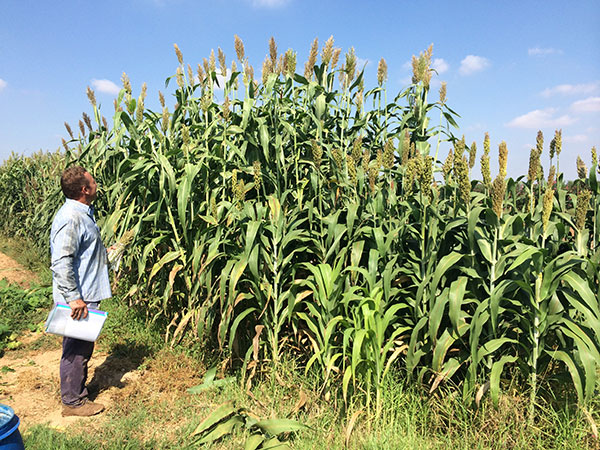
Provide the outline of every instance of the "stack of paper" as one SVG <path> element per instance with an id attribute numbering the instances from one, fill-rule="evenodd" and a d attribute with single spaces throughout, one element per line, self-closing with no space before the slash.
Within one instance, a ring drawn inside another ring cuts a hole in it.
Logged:
<path id="1" fill-rule="evenodd" d="M 45 325 L 45 332 L 92 342 L 95 342 L 99 335 L 108 314 L 103 311 L 88 309 L 88 315 L 86 319 L 75 320 L 71 318 L 71 308 L 66 304 L 56 303 L 49 315 Z"/>

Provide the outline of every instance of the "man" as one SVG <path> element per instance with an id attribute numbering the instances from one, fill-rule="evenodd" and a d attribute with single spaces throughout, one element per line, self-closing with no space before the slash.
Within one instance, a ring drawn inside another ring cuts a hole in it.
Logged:
<path id="1" fill-rule="evenodd" d="M 101 240 L 99 229 L 95 221 L 92 203 L 96 198 L 97 185 L 93 177 L 82 167 L 74 166 L 66 169 L 61 176 L 61 187 L 66 199 L 63 205 L 56 214 L 53 221 L 50 235 L 51 257 L 51 268 L 53 275 L 53 298 L 55 303 L 67 303 L 71 308 L 71 317 L 75 320 L 85 319 L 88 315 L 88 308 L 97 310 L 100 301 L 112 297 L 109 280 L 107 252 Z M 62 416 L 91 416 L 101 412 L 105 406 L 89 401 L 86 385 L 88 362 L 94 349 L 94 343 L 64 336 L 62 357 L 60 363 L 60 377 L 62 408 Z"/>

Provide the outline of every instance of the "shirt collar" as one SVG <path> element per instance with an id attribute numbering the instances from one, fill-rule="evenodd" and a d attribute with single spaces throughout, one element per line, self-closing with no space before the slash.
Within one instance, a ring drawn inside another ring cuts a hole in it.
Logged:
<path id="1" fill-rule="evenodd" d="M 94 210 L 93 206 L 89 205 L 89 206 L 76 200 L 66 198 L 66 203 L 71 207 L 86 214 L 87 214 L 92 217 L 94 216 Z"/>

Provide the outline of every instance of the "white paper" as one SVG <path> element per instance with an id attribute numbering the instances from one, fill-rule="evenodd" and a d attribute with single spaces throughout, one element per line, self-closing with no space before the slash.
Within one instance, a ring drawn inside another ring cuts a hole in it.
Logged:
<path id="1" fill-rule="evenodd" d="M 72 310 L 67 304 L 55 304 L 48 317 L 46 322 L 45 331 L 48 333 L 60 335 L 92 342 L 95 342 L 98 337 L 106 319 L 107 313 L 99 310 L 88 310 L 88 315 L 86 319 L 75 320 L 70 317 Z"/>

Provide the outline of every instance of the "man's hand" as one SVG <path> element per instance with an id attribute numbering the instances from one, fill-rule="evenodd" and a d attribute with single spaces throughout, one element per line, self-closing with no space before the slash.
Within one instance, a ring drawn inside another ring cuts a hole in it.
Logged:
<path id="1" fill-rule="evenodd" d="M 86 303 L 83 300 L 80 299 L 69 302 L 69 306 L 72 308 L 71 317 L 75 320 L 86 319 L 88 315 L 88 311 Z"/>

